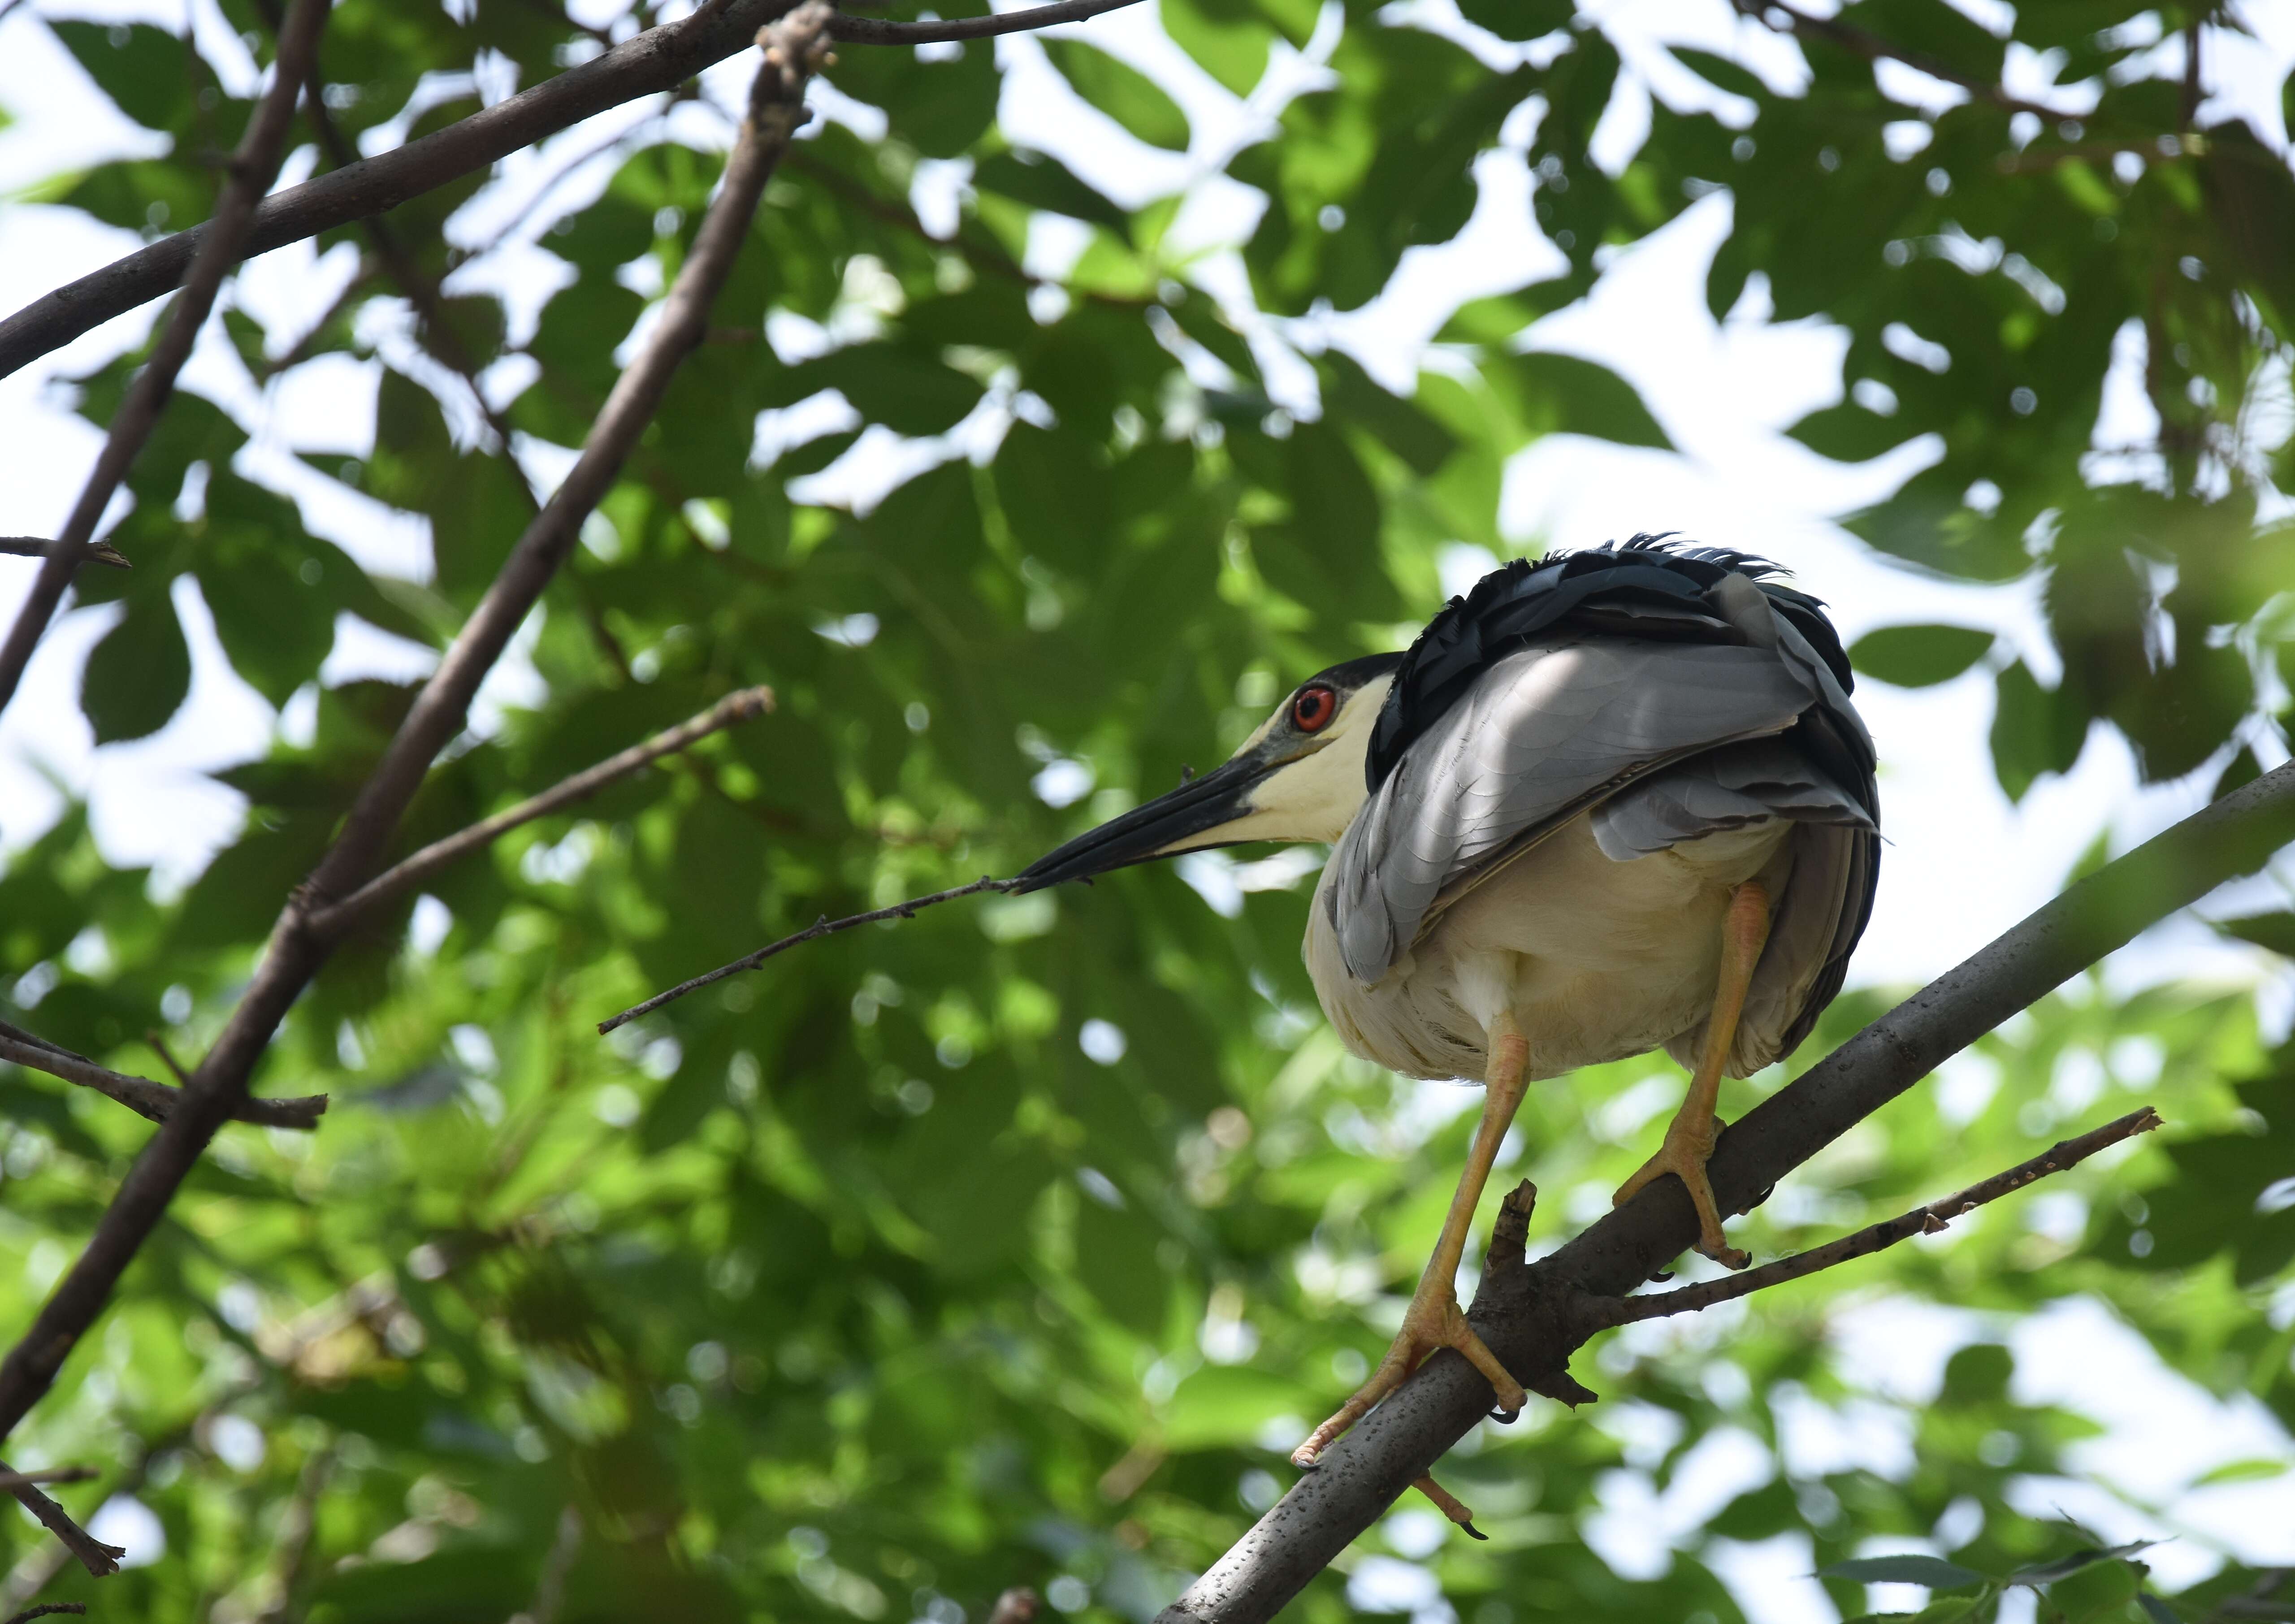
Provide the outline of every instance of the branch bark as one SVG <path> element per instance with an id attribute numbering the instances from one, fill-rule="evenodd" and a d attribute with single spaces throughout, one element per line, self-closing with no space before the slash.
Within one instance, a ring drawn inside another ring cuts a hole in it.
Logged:
<path id="1" fill-rule="evenodd" d="M 0 1060 L 37 1071 L 99 1092 L 157 1124 L 167 1122 L 184 1098 L 184 1089 L 145 1078 L 114 1072 L 10 1024 L 0 1021 Z M 326 1095 L 281 1099 L 240 1099 L 230 1118 L 262 1126 L 308 1130 L 315 1129 L 330 1101 Z"/>
<path id="2" fill-rule="evenodd" d="M 97 525 L 158 421 L 228 271 L 241 257 L 257 208 L 276 175 L 297 99 L 328 10 L 328 0 L 298 0 L 280 38 L 274 78 L 228 165 L 229 176 L 212 218 L 199 233 L 199 244 L 180 298 L 153 352 L 131 384 L 110 426 L 107 440 L 63 528 L 51 547 L 0 651 L 0 712 L 12 698 L 34 649 L 89 550 Z"/>
<path id="3" fill-rule="evenodd" d="M 45 558 L 58 551 L 58 543 L 52 540 L 37 537 L 12 536 L 0 538 L 0 555 Z M 132 567 L 130 561 L 106 543 L 94 541 L 86 547 L 82 562 L 100 563 L 111 567 L 125 569 Z"/>
<path id="4" fill-rule="evenodd" d="M 2229 879 L 2255 870 L 2295 836 L 2295 763 L 2263 775 L 2087 877 L 1860 1032 L 1723 1133 L 1708 1172 L 1724 1211 L 1748 1211 L 1779 1180 L 1852 1126 L 1907 1090 L 1945 1059 L 2148 927 Z M 1492 1389 L 1461 1357 L 1444 1350 L 1328 1451 L 1250 1531 L 1160 1616 L 1159 1624 L 1259 1624 L 1283 1606 L 1491 1409 Z M 1501 1361 L 1531 1389 L 1572 1405 L 1595 1397 L 1568 1375 L 1568 1356 L 1607 1324 L 1608 1302 L 1630 1293 L 1694 1241 L 1699 1226 L 1678 1180 L 1660 1180 L 1537 1263 L 1523 1262 L 1517 1227 L 1510 1261 L 1497 1245 L 1468 1318 Z M 1516 1195 L 1500 1215 L 1501 1227 L 1527 1221 Z"/>
<path id="5" fill-rule="evenodd" d="M 4 1479 L 6 1489 L 48 1530 L 56 1536 L 61 1546 L 80 1562 L 92 1577 L 103 1578 L 118 1571 L 126 1549 L 94 1539 L 56 1502 L 36 1486 L 43 1481 L 82 1481 L 95 1474 L 84 1467 L 53 1473 L 16 1473 L 0 1462 L 0 1479 Z"/>
<path id="6" fill-rule="evenodd" d="M 645 347 L 617 383 L 566 481 L 525 533 L 403 722 L 317 869 L 287 903 L 247 992 L 170 1114 L 126 1177 L 87 1246 L 0 1366 L 0 1436 L 13 1427 L 46 1391 L 211 1138 L 243 1099 L 255 1067 L 291 1005 L 327 960 L 330 945 L 309 924 L 330 900 L 350 896 L 375 874 L 383 851 L 437 754 L 461 731 L 474 692 L 576 542 L 581 523 L 606 494 L 683 358 L 705 336 L 709 308 L 728 276 L 766 184 L 792 133 L 804 121 L 804 88 L 829 50 L 827 4 L 807 0 L 760 36 L 764 52 L 748 111 L 710 207 Z M 737 3 L 726 16 L 754 14 Z"/>
<path id="7" fill-rule="evenodd" d="M 314 934 L 329 940 L 337 939 L 375 908 L 401 895 L 463 856 L 487 845 L 511 829 L 572 805 L 668 755 L 682 751 L 709 735 L 771 710 L 774 700 L 770 688 L 755 687 L 732 693 L 706 712 L 565 779 L 550 789 L 430 845 L 401 861 L 340 902 L 313 913 L 307 924 Z"/>
<path id="8" fill-rule="evenodd" d="M 1134 0 L 1056 0 L 1049 4 L 982 17 L 919 22 L 891 21 L 838 14 L 832 24 L 832 34 L 838 42 L 889 45 L 961 41 L 1033 30 L 1088 19 L 1138 3 Z"/>

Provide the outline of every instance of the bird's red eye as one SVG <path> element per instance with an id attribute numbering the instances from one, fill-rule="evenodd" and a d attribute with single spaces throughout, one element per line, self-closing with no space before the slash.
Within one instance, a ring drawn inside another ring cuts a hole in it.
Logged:
<path id="1" fill-rule="evenodd" d="M 1292 706 L 1292 721 L 1300 730 L 1311 733 L 1319 731 L 1331 722 L 1338 707 L 1335 693 L 1328 688 L 1316 686 L 1302 690 L 1294 699 Z"/>

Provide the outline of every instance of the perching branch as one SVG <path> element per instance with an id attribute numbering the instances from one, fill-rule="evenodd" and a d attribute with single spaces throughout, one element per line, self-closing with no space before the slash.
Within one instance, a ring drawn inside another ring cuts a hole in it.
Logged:
<path id="1" fill-rule="evenodd" d="M 1805 12 L 1781 0 L 1731 0 L 1737 12 L 1775 30 L 1803 38 L 1822 40 L 1870 61 L 1894 61 L 1934 78 L 1960 86 L 1978 99 L 2008 112 L 2028 112 L 2053 123 L 2078 117 L 2070 112 L 2021 99 L 1989 80 L 1961 72 L 1941 59 L 1926 53 L 1906 47 L 1862 28 Z"/>
<path id="2" fill-rule="evenodd" d="M 832 920 L 823 916 L 812 926 L 771 943 L 741 959 L 690 979 L 599 1023 L 600 1036 L 706 985 L 753 968 L 796 945 L 869 924 L 912 917 L 917 910 L 980 893 L 1009 891 L 1021 882 L 984 876 L 977 881 L 860 914 Z"/>
<path id="3" fill-rule="evenodd" d="M 335 939 L 378 905 L 400 896 L 431 876 L 514 828 L 576 804 L 666 755 L 680 752 L 715 732 L 772 710 L 774 699 L 770 688 L 755 687 L 732 693 L 706 712 L 565 779 L 550 789 L 421 849 L 338 903 L 311 914 L 307 926 L 321 938 Z"/>
<path id="4" fill-rule="evenodd" d="M 1089 19 L 1134 4 L 1138 0 L 1056 0 L 1049 4 L 982 17 L 917 22 L 889 21 L 837 14 L 832 24 L 832 35 L 838 42 L 890 45 L 962 41 L 1033 30 Z"/>
<path id="5" fill-rule="evenodd" d="M 1944 1060 L 2162 918 L 2234 877 L 2257 870 L 2295 836 L 2295 763 L 2265 774 L 2090 876 L 1860 1032 L 1725 1131 L 1707 1171 L 1724 1212 L 1750 1210 L 1770 1187 L 1841 1135 L 1913 1087 Z M 1444 1350 L 1328 1450 L 1293 1489 L 1160 1617 L 1159 1624 L 1262 1624 L 1282 1607 L 1491 1409 L 1492 1389 L 1461 1357 Z M 1511 1261 L 1496 1244 L 1468 1319 L 1507 1368 L 1531 1389 L 1574 1404 L 1595 1397 L 1568 1374 L 1569 1355 L 1611 1323 L 1611 1302 L 1632 1292 L 1695 1241 L 1699 1226 L 1685 1188 L 1662 1179 L 1548 1256 L 1524 1263 L 1516 1227 Z M 1520 1191 L 1500 1215 L 1501 1226 L 1527 1223 Z"/>
<path id="6" fill-rule="evenodd" d="M 462 730 L 474 693 L 576 543 L 582 522 L 608 492 L 682 363 L 706 334 L 709 308 L 729 276 L 768 179 L 793 133 L 805 120 L 804 88 L 828 52 L 829 6 L 807 0 L 759 36 L 764 50 L 747 113 L 714 199 L 643 349 L 617 381 L 566 480 L 527 530 L 414 703 L 315 870 L 284 908 L 247 992 L 164 1122 L 122 1182 L 86 1250 L 57 1285 L 29 1329 L 0 1363 L 0 1435 L 12 1429 L 45 1391 L 216 1130 L 243 1102 L 252 1073 L 287 1012 L 326 962 L 331 945 L 309 922 L 333 900 L 350 897 L 376 874 L 384 851 L 437 755 Z M 735 0 L 725 18 L 753 16 L 758 5 Z"/>
<path id="7" fill-rule="evenodd" d="M 1723 1277 L 1660 1293 L 1611 1299 L 1604 1311 L 1611 1326 L 1699 1310 L 1883 1251 L 1916 1234 L 1941 1233 L 1952 1220 L 2048 1175 L 2068 1169 L 2106 1147 L 2164 1125 L 2152 1107 L 2147 1106 L 2070 1140 L 2062 1141 L 2042 1155 L 1950 1196 L 1803 1253 Z"/>
<path id="8" fill-rule="evenodd" d="M 155 1123 L 167 1122 L 184 1098 L 184 1089 L 144 1078 L 116 1073 L 5 1022 L 0 1022 L 0 1059 L 96 1090 Z M 262 1126 L 307 1130 L 315 1129 L 330 1101 L 326 1095 L 281 1099 L 241 1098 L 231 1114 L 232 1119 Z"/>
<path id="9" fill-rule="evenodd" d="M 37 537 L 0 537 L 0 555 L 45 558 L 56 551 L 58 543 L 52 540 Z M 106 543 L 99 541 L 88 543 L 84 550 L 82 563 L 94 562 L 121 569 L 132 568 L 130 561 Z"/>
<path id="10" fill-rule="evenodd" d="M 65 524 L 53 543 L 0 650 L 0 710 L 4 710 L 75 574 L 87 555 L 97 525 L 159 420 L 225 276 L 241 257 L 257 204 L 276 175 L 298 89 L 315 52 L 329 0 L 298 0 L 280 40 L 274 78 L 228 165 L 228 178 L 184 282 L 184 291 L 150 357 L 131 383 L 110 425 L 107 439 Z"/>

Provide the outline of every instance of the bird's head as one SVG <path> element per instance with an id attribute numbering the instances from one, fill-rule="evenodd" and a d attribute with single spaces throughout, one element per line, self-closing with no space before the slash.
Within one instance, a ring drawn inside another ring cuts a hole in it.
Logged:
<path id="1" fill-rule="evenodd" d="M 1298 686 L 1224 764 L 1064 845 L 1022 872 L 1018 889 L 1032 890 L 1180 853 L 1259 841 L 1332 843 L 1342 835 L 1367 799 L 1365 764 L 1368 737 L 1401 656 L 1387 653 L 1333 665 Z"/>

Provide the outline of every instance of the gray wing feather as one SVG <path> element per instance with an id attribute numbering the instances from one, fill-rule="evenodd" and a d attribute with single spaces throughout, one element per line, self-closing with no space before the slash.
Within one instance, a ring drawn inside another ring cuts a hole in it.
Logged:
<path id="1" fill-rule="evenodd" d="M 1348 830 L 1331 860 L 1337 871 L 1327 895 L 1344 964 L 1358 980 L 1376 983 L 1409 951 L 1429 911 L 1446 888 L 1651 772 L 1714 747 L 1783 732 L 1813 706 L 1840 692 L 1822 661 L 1786 626 L 1765 648 L 1572 636 L 1496 661 L 1464 698 L 1413 744 Z"/>

